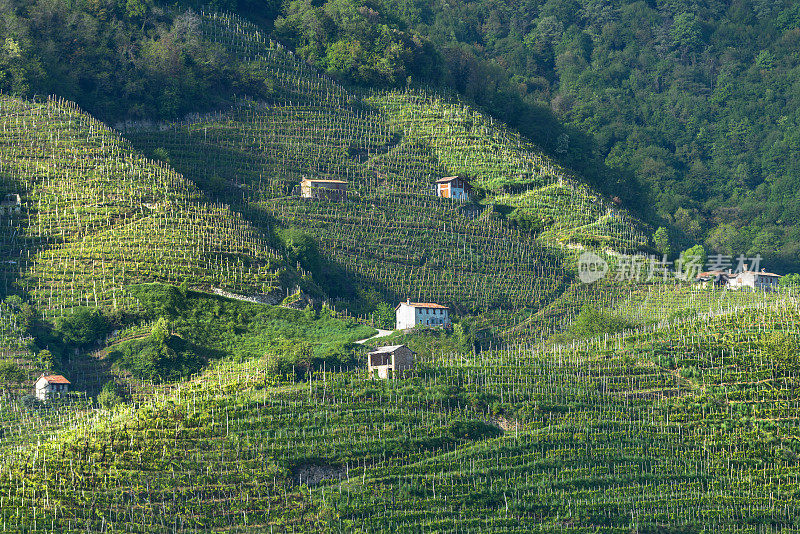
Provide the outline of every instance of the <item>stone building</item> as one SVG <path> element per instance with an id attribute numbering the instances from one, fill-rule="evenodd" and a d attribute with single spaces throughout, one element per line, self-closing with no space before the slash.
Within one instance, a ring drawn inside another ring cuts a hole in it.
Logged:
<path id="1" fill-rule="evenodd" d="M 395 376 L 404 370 L 413 368 L 415 353 L 409 349 L 406 345 L 393 345 L 389 346 L 380 347 L 369 352 L 368 357 L 368 370 L 371 377 L 385 379 Z"/>

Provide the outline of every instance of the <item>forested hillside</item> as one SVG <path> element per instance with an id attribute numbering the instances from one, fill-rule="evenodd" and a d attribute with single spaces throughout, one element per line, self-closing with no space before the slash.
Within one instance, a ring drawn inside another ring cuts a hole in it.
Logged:
<path id="1" fill-rule="evenodd" d="M 631 177 L 647 193 L 635 200 L 620 192 L 620 196 L 640 205 L 654 204 L 659 218 L 670 223 L 686 240 L 703 242 L 721 254 L 762 254 L 775 266 L 787 268 L 798 264 L 798 181 L 800 102 L 798 67 L 800 59 L 800 8 L 792 1 L 682 2 L 652 2 L 560 0 L 516 2 L 493 0 L 471 2 L 388 0 L 369 3 L 370 11 L 430 40 L 439 52 L 447 84 L 484 105 L 590 176 L 596 173 L 592 154 L 606 165 L 597 181 L 608 184 L 617 172 L 628 178 L 619 183 L 631 188 Z M 336 73 L 328 58 L 341 47 L 335 37 L 322 61 L 314 51 L 322 45 L 308 12 L 341 13 L 341 2 L 331 1 L 316 9 L 310 1 L 291 2 L 286 17 L 277 21 L 277 31 L 296 40 L 299 52 Z M 542 124 L 553 125 L 542 111 L 535 119 L 529 110 L 547 108 L 568 127 L 549 136 L 540 130 Z M 341 31 L 352 21 L 331 17 Z M 349 39 L 350 32 L 340 31 L 338 39 Z"/>
<path id="2" fill-rule="evenodd" d="M 763 255 L 774 269 L 795 269 L 800 229 L 797 225 L 798 125 L 797 72 L 800 12 L 789 0 L 687 3 L 566 0 L 531 1 L 425 2 L 418 0 L 333 0 L 323 3 L 300 0 L 285 4 L 230 0 L 213 3 L 212 8 L 233 10 L 261 24 L 261 32 L 280 38 L 308 62 L 347 82 L 370 87 L 396 87 L 419 83 L 456 91 L 512 125 L 607 196 L 619 198 L 653 224 L 670 226 L 678 243 L 700 242 L 721 254 Z M 199 2 L 103 1 L 65 3 L 43 0 L 3 4 L 2 30 L 7 37 L 0 53 L 0 88 L 25 96 L 53 93 L 72 100 L 103 120 L 175 118 L 232 103 L 236 94 L 262 99 L 280 98 L 280 88 L 249 59 L 199 39 Z"/>

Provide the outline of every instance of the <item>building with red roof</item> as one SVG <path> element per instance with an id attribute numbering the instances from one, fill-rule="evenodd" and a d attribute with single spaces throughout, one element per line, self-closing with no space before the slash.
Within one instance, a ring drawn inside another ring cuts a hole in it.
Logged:
<path id="1" fill-rule="evenodd" d="M 408 300 L 405 302 L 401 302 L 396 308 L 396 319 L 397 329 L 404 329 L 413 328 L 418 325 L 431 326 L 444 326 L 450 324 L 449 313 L 449 307 L 434 303 L 416 303 Z"/>
<path id="2" fill-rule="evenodd" d="M 45 375 L 44 373 L 35 381 L 34 390 L 36 398 L 43 401 L 56 397 L 60 397 L 68 394 L 70 383 L 63 375 Z"/>

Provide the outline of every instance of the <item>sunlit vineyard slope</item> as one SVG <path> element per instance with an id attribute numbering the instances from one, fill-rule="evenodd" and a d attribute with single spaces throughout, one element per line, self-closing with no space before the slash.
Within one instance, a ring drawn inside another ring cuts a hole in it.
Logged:
<path id="1" fill-rule="evenodd" d="M 145 406 L 98 413 L 34 449 L 6 456 L 0 470 L 3 524 L 25 525 L 28 532 L 75 532 L 108 529 L 130 532 L 261 531 L 446 531 L 479 532 L 508 530 L 581 532 L 602 528 L 607 532 L 684 531 L 748 532 L 766 525 L 774 530 L 791 531 L 799 511 L 797 483 L 800 467 L 796 417 L 799 367 L 783 348 L 798 345 L 798 307 L 791 299 L 707 320 L 683 322 L 655 331 L 540 352 L 519 348 L 489 351 L 476 356 L 421 355 L 417 368 L 398 380 L 375 382 L 361 373 L 330 369 L 301 384 L 275 376 L 266 358 L 241 364 L 223 363 Z"/>
<path id="2" fill-rule="evenodd" d="M 565 263 L 562 252 L 585 247 L 630 251 L 648 246 L 643 227 L 612 203 L 601 198 L 538 151 L 535 146 L 483 114 L 459 102 L 419 91 L 363 94 L 349 89 L 318 73 L 242 20 L 220 15 L 204 15 L 201 27 L 205 38 L 262 64 L 265 82 L 274 88 L 274 100 L 257 102 L 245 99 L 230 109 L 169 124 L 131 123 L 119 125 L 125 136 L 146 153 L 166 161 L 216 197 L 274 217 L 283 225 L 304 228 L 319 240 L 323 254 L 345 268 L 353 279 L 395 300 L 406 297 L 440 301 L 465 309 L 539 307 L 558 293 L 572 266 Z M 346 202 L 306 202 L 297 198 L 297 186 L 303 177 L 348 180 L 350 196 Z M 467 175 L 483 200 L 472 205 L 436 198 L 434 180 L 453 174 Z"/>
<path id="3" fill-rule="evenodd" d="M 117 307 L 127 302 L 124 286 L 141 281 L 180 282 L 186 280 L 199 287 L 217 286 L 253 293 L 266 293 L 278 287 L 276 273 L 283 259 L 269 244 L 262 230 L 254 228 L 221 203 L 210 203 L 192 183 L 162 164 L 140 157 L 118 134 L 69 104 L 53 100 L 33 103 L 3 96 L 0 100 L 0 192 L 13 200 L 1 215 L 0 246 L 3 258 L 0 286 L 4 294 L 21 292 L 45 312 L 59 313 L 63 309 L 81 305 Z"/>

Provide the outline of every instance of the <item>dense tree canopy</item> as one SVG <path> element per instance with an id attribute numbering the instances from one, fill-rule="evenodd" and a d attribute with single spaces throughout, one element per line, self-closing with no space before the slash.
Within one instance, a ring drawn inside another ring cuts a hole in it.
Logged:
<path id="1" fill-rule="evenodd" d="M 800 248 L 800 162 L 800 7 L 790 0 L 718 2 L 651 2 L 620 0 L 483 0 L 467 2 L 408 0 L 338 0 L 322 3 L 292 2 L 279 28 L 298 27 L 314 32 L 315 25 L 342 29 L 342 21 L 330 25 L 324 16 L 308 15 L 310 9 L 320 13 L 337 12 L 347 6 L 348 13 L 370 13 L 352 24 L 390 25 L 418 38 L 428 38 L 436 47 L 439 68 L 426 81 L 452 87 L 526 133 L 605 192 L 619 196 L 642 213 L 676 229 L 683 243 L 702 242 L 711 250 L 728 255 L 762 255 L 773 269 L 797 267 Z M 300 51 L 321 67 L 354 79 L 355 68 L 340 69 L 307 38 L 298 42 Z M 343 48 L 327 29 L 315 35 L 326 35 L 334 51 Z M 369 42 L 380 42 L 363 29 L 350 32 Z M 298 24 L 298 13 L 305 13 L 305 24 Z"/>
<path id="2" fill-rule="evenodd" d="M 0 90 L 24 96 L 56 94 L 74 101 L 101 119 L 111 122 L 126 118 L 172 118 L 225 103 L 236 93 L 264 96 L 269 92 L 262 75 L 248 68 L 248 63 L 231 56 L 222 49 L 200 39 L 198 28 L 199 20 L 195 12 L 157 5 L 171 3 L 152 0 L 77 0 L 73 2 L 50 0 L 0 2 L 0 35 L 4 36 L 4 42 L 0 43 Z M 236 8 L 237 2 L 224 2 L 220 7 Z"/>
<path id="3" fill-rule="evenodd" d="M 649 192 L 645 205 L 655 206 L 658 216 L 678 229 L 687 241 L 704 241 L 709 248 L 724 254 L 762 255 L 773 268 L 796 266 L 800 243 L 800 134 L 800 6 L 788 0 L 755 0 L 688 2 L 609 0 L 488 0 L 469 2 L 406 0 L 384 0 L 385 10 L 400 16 L 409 27 L 430 38 L 440 50 L 461 50 L 461 56 L 478 58 L 471 63 L 495 65 L 507 76 L 499 82 L 485 76 L 475 84 L 512 85 L 526 104 L 548 106 L 567 126 L 590 136 L 591 149 L 610 168 L 635 177 Z M 583 143 L 570 143 L 562 157 L 579 169 L 587 155 Z M 469 72 L 458 71 L 464 60 L 449 65 L 450 72 L 462 72 L 460 80 L 471 80 Z"/>
<path id="4" fill-rule="evenodd" d="M 0 5 L 0 90 L 25 95 L 54 93 L 75 101 L 109 123 L 126 118 L 171 118 L 225 104 L 236 93 L 262 98 L 271 96 L 271 86 L 259 70 L 200 38 L 193 9 L 206 5 L 213 9 L 233 10 L 264 25 L 314 64 L 345 81 L 368 86 L 400 86 L 415 81 L 454 89 L 525 133 L 600 190 L 621 199 L 650 221 L 673 229 L 677 247 L 702 242 L 709 251 L 733 255 L 762 255 L 771 270 L 798 268 L 800 261 L 800 7 L 789 0 L 686 1 L 574 0 L 433 0 L 212 0 L 76 0 L 72 2 L 10 0 Z"/>
<path id="5" fill-rule="evenodd" d="M 409 77 L 416 76 L 428 79 L 435 75 L 436 56 L 432 47 L 417 34 L 409 34 L 389 25 L 379 12 L 358 0 L 332 0 L 319 7 L 309 0 L 293 0 L 287 7 L 285 16 L 278 19 L 275 25 L 275 34 L 291 43 L 297 51 L 313 64 L 342 78 L 362 84 L 384 86 L 405 83 Z"/>

